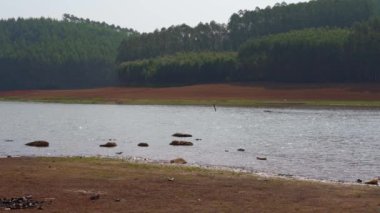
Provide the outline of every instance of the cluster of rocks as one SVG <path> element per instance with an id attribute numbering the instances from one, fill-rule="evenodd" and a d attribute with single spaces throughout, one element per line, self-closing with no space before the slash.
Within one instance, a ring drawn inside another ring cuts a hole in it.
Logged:
<path id="1" fill-rule="evenodd" d="M 42 204 L 45 202 L 41 201 L 34 200 L 33 201 L 32 196 L 23 196 L 25 197 L 12 198 L 8 199 L 6 198 L 0 199 L 0 208 L 5 209 L 3 210 L 22 209 L 37 208 L 42 209 Z"/>

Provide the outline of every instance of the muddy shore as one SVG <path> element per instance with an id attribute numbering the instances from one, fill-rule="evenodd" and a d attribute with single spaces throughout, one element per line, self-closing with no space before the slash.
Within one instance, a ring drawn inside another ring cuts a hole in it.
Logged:
<path id="1" fill-rule="evenodd" d="M 42 206 L 46 212 L 124 212 L 128 210 L 135 212 L 208 212 L 212 211 L 221 212 L 378 212 L 380 208 L 380 188 L 375 186 L 334 184 L 278 178 L 273 178 L 221 170 L 208 170 L 190 167 L 157 165 L 136 163 L 113 159 L 83 158 L 6 158 L 0 160 L 1 172 L 0 181 L 7 184 L 1 184 L 0 193 L 2 197 L 17 197 L 31 194 L 35 200 L 50 200 Z M 21 210 L 25 213 L 30 210 Z M 37 211 L 33 209 L 29 211 Z"/>

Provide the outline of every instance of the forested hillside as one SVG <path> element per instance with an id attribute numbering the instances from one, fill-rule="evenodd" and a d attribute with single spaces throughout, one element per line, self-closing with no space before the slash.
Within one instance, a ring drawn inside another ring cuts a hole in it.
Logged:
<path id="1" fill-rule="evenodd" d="M 0 20 L 0 89 L 58 88 L 75 88 L 111 85 L 117 83 L 117 76 L 115 72 L 115 58 L 117 54 L 117 49 L 122 39 L 137 33 L 130 29 L 124 29 L 104 23 L 94 22 L 87 19 L 82 19 L 71 15 L 65 14 L 62 21 L 45 18 L 31 19 L 16 19 Z"/>
<path id="2" fill-rule="evenodd" d="M 243 10 L 231 16 L 229 23 L 221 24 L 215 22 L 201 23 L 194 27 L 184 24 L 160 29 L 150 33 L 139 33 L 131 29 L 126 29 L 65 14 L 62 20 L 56 20 L 45 18 L 0 20 L 0 89 L 18 89 L 81 88 L 120 85 L 170 85 L 241 81 L 302 82 L 379 82 L 380 52 L 380 0 L 312 0 L 308 2 L 293 4 L 281 3 L 261 9 Z"/>

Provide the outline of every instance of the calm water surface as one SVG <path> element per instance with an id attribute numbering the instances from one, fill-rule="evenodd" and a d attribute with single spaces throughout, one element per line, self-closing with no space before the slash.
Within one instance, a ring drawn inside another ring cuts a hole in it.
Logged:
<path id="1" fill-rule="evenodd" d="M 212 107 L 176 106 L 133 106 L 111 105 L 80 105 L 17 103 L 0 102 L 0 156 L 14 155 L 27 156 L 94 156 L 98 155 L 116 156 L 115 152 L 123 152 L 122 156 L 135 156 L 157 160 L 169 160 L 180 156 L 194 164 L 235 167 L 272 174 L 289 174 L 301 177 L 317 179 L 354 181 L 358 178 L 369 179 L 380 176 L 380 111 L 374 110 L 277 109 L 239 108 L 230 108 L 218 107 L 216 113 Z M 194 138 L 189 140 L 195 143 L 193 147 L 173 147 L 168 145 L 174 139 L 170 136 L 176 132 L 184 132 L 193 134 Z M 33 140 L 46 140 L 51 143 L 51 147 L 42 149 L 24 146 L 24 144 Z M 100 148 L 99 145 L 105 143 L 110 139 L 117 139 L 118 147 L 111 149 Z M 149 148 L 136 147 L 139 142 L 146 142 L 150 144 Z M 257 156 L 268 157 L 267 161 L 256 161 Z M 246 152 L 238 152 L 237 148 L 244 148 Z M 200 137 L 203 141 L 194 141 Z"/>

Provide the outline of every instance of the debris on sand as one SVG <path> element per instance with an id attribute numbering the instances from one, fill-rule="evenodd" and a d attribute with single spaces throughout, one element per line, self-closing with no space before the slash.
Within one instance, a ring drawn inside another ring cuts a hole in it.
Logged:
<path id="1" fill-rule="evenodd" d="M 193 146 L 193 143 L 192 142 L 184 141 L 172 141 L 170 144 L 170 145 L 175 146 Z"/>
<path id="2" fill-rule="evenodd" d="M 104 147 L 109 148 L 115 147 L 118 145 L 114 142 L 108 142 L 105 144 L 100 145 L 100 147 Z"/>
<path id="3" fill-rule="evenodd" d="M 192 137 L 192 135 L 191 134 L 183 133 L 176 133 L 171 136 L 176 137 Z"/>
<path id="4" fill-rule="evenodd" d="M 5 209 L 10 209 L 8 210 L 17 209 L 23 209 L 36 208 L 40 208 L 44 202 L 45 201 L 37 201 L 32 199 L 32 196 L 28 195 L 30 196 L 27 196 L 15 198 L 5 199 L 7 198 L 0 199 L 0 208 Z"/>
<path id="5" fill-rule="evenodd" d="M 170 163 L 173 164 L 187 164 L 187 162 L 182 158 L 176 158 L 178 159 L 171 160 Z"/>
<path id="6" fill-rule="evenodd" d="M 149 144 L 147 143 L 139 143 L 138 146 L 141 147 L 149 147 Z"/>
<path id="7" fill-rule="evenodd" d="M 94 194 L 90 196 L 90 200 L 94 200 L 92 201 L 97 200 L 100 198 L 100 194 Z"/>
<path id="8" fill-rule="evenodd" d="M 32 142 L 25 144 L 26 146 L 39 147 L 49 147 L 49 142 L 45 141 L 36 141 Z"/>

